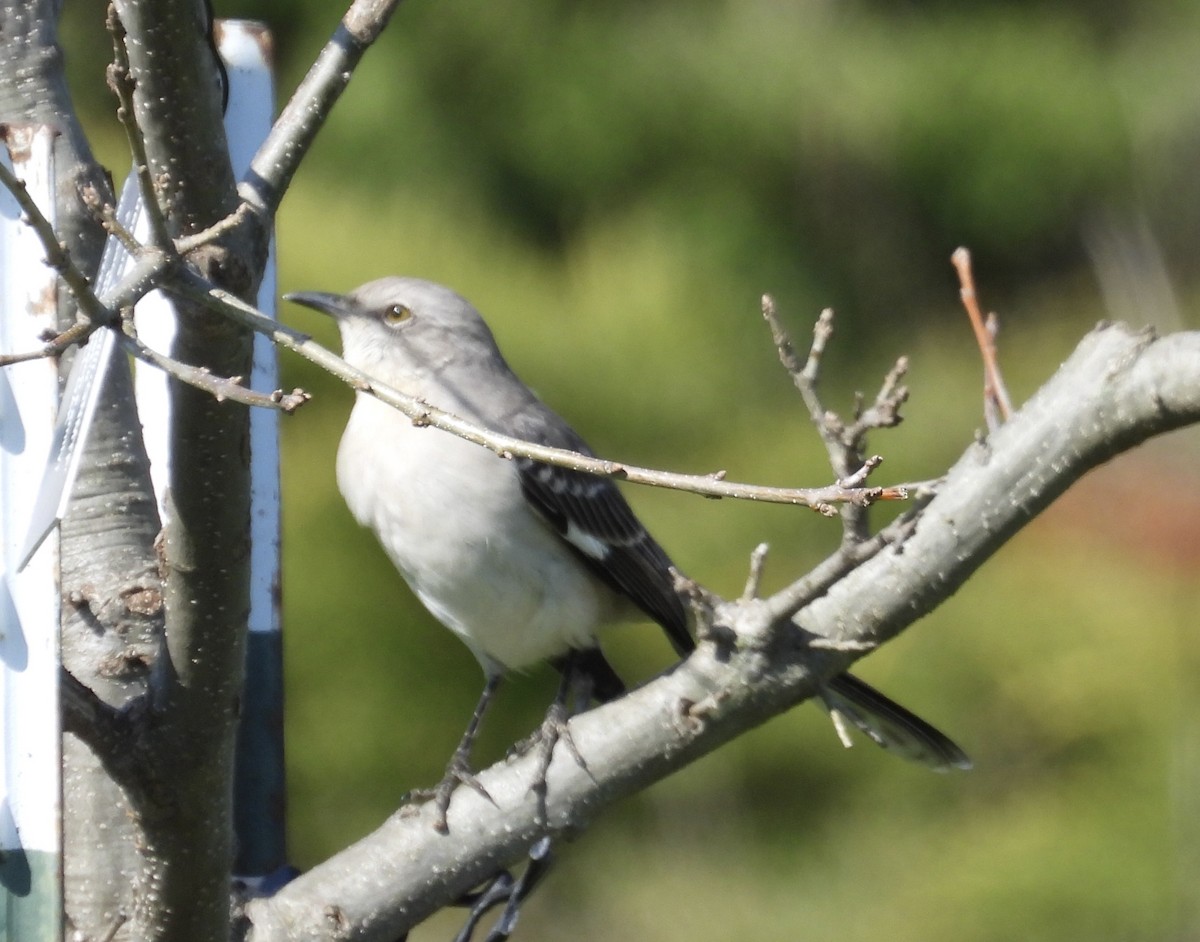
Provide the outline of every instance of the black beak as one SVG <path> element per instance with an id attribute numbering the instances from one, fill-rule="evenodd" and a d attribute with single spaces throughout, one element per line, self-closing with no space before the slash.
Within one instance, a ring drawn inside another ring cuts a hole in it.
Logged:
<path id="1" fill-rule="evenodd" d="M 283 295 L 284 300 L 308 307 L 338 319 L 352 314 L 358 308 L 348 296 L 322 292 L 296 292 Z"/>

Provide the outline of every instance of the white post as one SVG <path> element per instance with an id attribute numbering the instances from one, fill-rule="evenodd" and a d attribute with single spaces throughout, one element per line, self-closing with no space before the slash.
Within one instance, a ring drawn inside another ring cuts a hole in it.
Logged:
<path id="1" fill-rule="evenodd" d="M 59 704 L 59 623 L 60 593 L 57 533 L 46 539 L 24 568 L 20 568 L 38 488 L 51 450 L 58 398 L 57 359 L 41 358 L 0 369 L 0 509 L 3 517 L 0 545 L 0 708 L 3 712 L 0 757 L 0 882 L 4 891 L 4 936 L 24 942 L 61 939 L 61 720 Z M 40 334 L 56 329 L 57 275 L 44 263 L 45 252 L 33 230 L 23 223 L 16 202 L 6 190 L 0 193 L 0 353 L 34 351 L 41 345 Z M 8 126 L 0 156 L 11 168 L 49 220 L 54 220 L 53 129 L 46 126 Z"/>
<path id="2" fill-rule="evenodd" d="M 286 863 L 281 607 L 279 411 L 257 408 L 250 412 L 251 465 L 251 591 L 245 685 L 238 736 L 234 810 L 238 847 L 235 873 L 248 881 L 278 873 Z M 234 175 L 240 179 L 249 171 L 250 162 L 271 128 L 274 111 L 272 39 L 264 24 L 238 20 L 219 20 L 214 31 L 217 47 L 228 72 L 229 96 L 225 125 Z M 267 337 L 255 334 L 251 386 L 263 392 L 278 388 L 277 348 Z M 257 297 L 257 308 L 267 314 L 275 316 L 277 288 L 274 237 Z"/>

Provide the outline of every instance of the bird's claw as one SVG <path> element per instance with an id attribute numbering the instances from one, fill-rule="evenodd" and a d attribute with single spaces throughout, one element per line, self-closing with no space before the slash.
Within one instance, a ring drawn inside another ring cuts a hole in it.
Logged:
<path id="1" fill-rule="evenodd" d="M 484 942 L 503 942 L 509 938 L 516 924 L 521 905 L 552 864 L 551 841 L 548 836 L 543 836 L 529 849 L 529 863 L 521 875 L 515 879 L 508 870 L 501 870 L 484 889 L 477 893 L 468 895 L 459 902 L 472 909 L 463 928 L 455 938 L 455 942 L 469 942 L 476 927 L 486 913 L 501 902 L 506 904 L 500 918 L 485 938 Z"/>
<path id="2" fill-rule="evenodd" d="M 446 834 L 449 830 L 447 818 L 448 810 L 454 792 L 461 786 L 467 786 L 495 806 L 496 802 L 470 768 L 466 756 L 456 752 L 447 766 L 445 773 L 441 781 L 434 788 L 415 789 L 404 796 L 404 801 L 425 802 L 433 802 L 436 810 L 434 826 L 439 833 Z"/>
<path id="3" fill-rule="evenodd" d="M 565 701 L 557 698 L 547 713 L 540 727 L 529 740 L 526 748 L 536 746 L 538 759 L 536 772 L 531 788 L 537 799 L 536 823 L 540 826 L 545 826 L 547 821 L 548 774 L 556 745 L 562 741 L 579 767 L 590 775 L 587 764 L 575 743 L 569 727 L 569 711 Z"/>

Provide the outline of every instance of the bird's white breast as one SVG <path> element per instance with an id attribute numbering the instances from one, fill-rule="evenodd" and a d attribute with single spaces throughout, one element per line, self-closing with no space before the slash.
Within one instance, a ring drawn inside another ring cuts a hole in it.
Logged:
<path id="1" fill-rule="evenodd" d="M 355 519 L 375 532 L 389 556 L 426 607 L 466 642 L 486 668 L 519 669 L 565 652 L 570 647 L 590 647 L 598 626 L 617 617 L 620 606 L 614 594 L 594 579 L 522 497 L 515 465 L 486 449 L 433 428 L 414 426 L 407 417 L 373 398 L 359 394 L 339 449 L 337 467 L 338 485 Z"/>

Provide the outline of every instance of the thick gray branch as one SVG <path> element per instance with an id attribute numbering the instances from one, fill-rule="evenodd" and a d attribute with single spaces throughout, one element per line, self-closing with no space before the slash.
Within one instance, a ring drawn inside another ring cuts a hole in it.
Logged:
<path id="1" fill-rule="evenodd" d="M 199 231 L 233 211 L 236 205 L 235 186 L 222 123 L 222 94 L 215 53 L 209 37 L 208 15 L 202 0 L 116 0 L 117 13 L 127 35 L 126 46 L 134 91 L 135 117 L 145 141 L 146 152 L 162 206 L 176 235 Z"/>
<path id="2" fill-rule="evenodd" d="M 737 635 L 737 650 L 720 656 L 708 642 L 683 664 L 618 701 L 573 719 L 573 738 L 589 767 L 585 772 L 561 749 L 550 771 L 547 809 L 552 831 L 583 828 L 602 807 L 640 789 L 814 694 L 817 678 L 844 670 L 862 651 L 814 649 L 807 642 L 815 636 L 846 642 L 881 641 L 898 633 L 951 594 L 994 551 L 1089 468 L 1155 434 L 1200 420 L 1200 333 L 1181 334 L 1160 340 L 1116 326 L 1092 332 L 1044 389 L 988 442 L 970 446 L 924 511 L 902 551 L 886 549 L 861 565 L 792 621 L 774 621 L 769 600 L 718 603 L 715 618 Z M 497 806 L 462 788 L 451 805 L 449 837 L 436 833 L 428 807 L 394 815 L 380 829 L 282 889 L 274 898 L 254 901 L 248 907 L 251 940 L 392 939 L 503 866 L 519 860 L 539 835 L 530 788 L 534 763 L 527 757 L 498 764 L 479 776 Z"/>
<path id="3" fill-rule="evenodd" d="M 971 446 L 951 471 L 901 550 L 889 550 L 832 588 L 827 597 L 806 609 L 797 620 L 805 629 L 835 641 L 884 642 L 945 600 L 997 549 L 1088 470 L 1152 436 L 1200 420 L 1200 333 L 1181 333 L 1157 339 L 1148 331 L 1137 333 L 1119 325 L 1098 328 L 1086 337 L 1057 374 L 1008 422 L 986 441 Z"/>
<path id="4" fill-rule="evenodd" d="M 228 934 L 228 883 L 233 851 L 230 783 L 249 603 L 249 474 L 247 409 L 174 381 L 170 388 L 172 458 L 162 554 L 167 649 L 151 676 L 156 721 L 142 731 L 156 760 L 138 809 L 141 892 L 135 896 L 129 931 L 136 939 L 220 939 Z M 157 195 L 172 236 L 187 235 L 209 227 L 235 210 L 237 198 L 222 127 L 222 98 L 205 5 L 198 0 L 116 0 L 124 33 L 136 115 Z M 250 336 L 243 328 L 185 304 L 180 306 L 173 358 L 223 376 L 250 374 Z M 241 296 L 255 290 L 267 248 L 264 232 L 252 225 L 226 229 L 215 243 L 195 249 L 187 259 L 213 281 Z"/>

